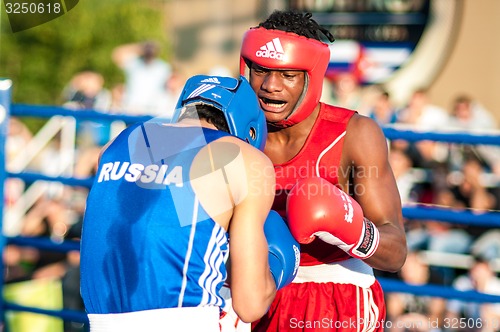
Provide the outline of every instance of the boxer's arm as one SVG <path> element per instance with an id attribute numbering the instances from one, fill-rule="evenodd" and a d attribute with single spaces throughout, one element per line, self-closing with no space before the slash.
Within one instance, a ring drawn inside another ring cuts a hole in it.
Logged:
<path id="1" fill-rule="evenodd" d="M 366 262 L 374 268 L 389 271 L 396 271 L 400 269 L 406 258 L 407 246 L 403 223 L 401 204 L 399 193 L 393 173 L 388 161 L 388 153 L 387 142 L 381 129 L 373 120 L 356 114 L 349 122 L 343 148 L 342 166 L 347 168 L 353 165 L 353 184 L 352 189 L 355 199 L 361 206 L 365 217 L 371 221 L 377 226 L 380 236 L 379 245 L 376 251 Z M 342 179 L 341 183 L 346 184 L 349 179 Z"/>
<path id="2" fill-rule="evenodd" d="M 274 199 L 274 170 L 270 161 L 261 152 L 243 142 L 242 150 L 245 163 L 245 168 L 233 178 L 243 188 L 244 196 L 239 198 L 240 203 L 235 206 L 232 219 L 229 226 L 230 240 L 230 264 L 232 301 L 234 310 L 243 321 L 248 322 L 255 321 L 265 314 L 274 298 L 276 290 L 275 282 L 269 268 L 268 259 L 268 245 L 264 232 L 264 224 Z M 246 184 L 241 183 L 245 179 Z"/>

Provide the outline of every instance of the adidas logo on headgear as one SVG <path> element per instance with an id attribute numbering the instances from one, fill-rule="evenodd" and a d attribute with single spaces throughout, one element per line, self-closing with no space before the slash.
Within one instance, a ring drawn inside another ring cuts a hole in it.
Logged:
<path id="1" fill-rule="evenodd" d="M 264 45 L 256 52 L 256 56 L 258 57 L 275 59 L 279 60 L 283 60 L 284 52 L 283 48 L 279 39 L 280 38 L 274 38 L 273 40 L 268 42 Z"/>
<path id="2" fill-rule="evenodd" d="M 220 84 L 220 81 L 215 77 L 210 77 L 201 81 L 203 83 L 211 83 Z"/>
<path id="3" fill-rule="evenodd" d="M 212 84 L 202 84 L 190 93 L 186 98 L 186 100 L 189 99 L 196 97 L 207 91 L 208 91 L 216 87 L 216 85 Z M 206 81 L 207 81 L 207 79 L 206 79 L 201 82 Z M 218 83 L 220 83 L 219 81 Z"/>

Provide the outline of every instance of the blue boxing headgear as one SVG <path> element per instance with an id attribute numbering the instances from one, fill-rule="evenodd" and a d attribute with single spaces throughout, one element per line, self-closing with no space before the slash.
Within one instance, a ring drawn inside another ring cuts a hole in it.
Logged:
<path id="1" fill-rule="evenodd" d="M 183 107 L 187 105 L 199 102 L 213 106 L 223 112 L 231 134 L 247 142 L 262 151 L 265 145 L 267 133 L 267 127 L 264 113 L 261 110 L 256 96 L 247 80 L 242 76 L 238 79 L 229 77 L 197 75 L 188 79 L 179 98 L 175 112 L 172 118 L 172 122 L 177 122 L 182 112 Z"/>

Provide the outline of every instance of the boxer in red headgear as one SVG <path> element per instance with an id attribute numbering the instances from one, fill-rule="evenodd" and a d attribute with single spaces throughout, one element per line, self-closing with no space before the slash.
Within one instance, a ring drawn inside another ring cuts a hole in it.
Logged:
<path id="1" fill-rule="evenodd" d="M 241 74 L 248 74 L 247 68 L 249 68 L 248 64 L 254 63 L 264 68 L 269 68 L 283 70 L 296 70 L 305 71 L 306 75 L 306 83 L 302 92 L 301 98 L 301 102 L 297 104 L 292 112 L 284 119 L 274 124 L 284 127 L 292 126 L 306 119 L 314 110 L 320 99 L 322 88 L 324 75 L 328 65 L 330 57 L 330 51 L 328 45 L 317 40 L 278 30 L 268 30 L 264 28 L 250 29 L 245 35 L 242 46 L 240 64 Z"/>
<path id="2" fill-rule="evenodd" d="M 255 331 L 383 331 L 385 315 L 383 292 L 373 273 L 373 268 L 386 271 L 398 271 L 406 258 L 406 240 L 402 221 L 401 204 L 396 183 L 388 162 L 387 144 L 382 131 L 374 121 L 354 111 L 325 104 L 320 102 L 323 80 L 330 58 L 329 46 L 322 37 L 333 43 L 333 36 L 313 20 L 311 13 L 285 12 L 276 11 L 265 21 L 247 31 L 244 36 L 241 51 L 240 72 L 247 77 L 258 98 L 268 124 L 268 134 L 264 151 L 273 162 L 276 175 L 276 194 L 273 208 L 286 218 L 291 232 L 301 244 L 301 260 L 298 274 L 293 283 L 279 291 L 267 314 L 252 326 Z"/>

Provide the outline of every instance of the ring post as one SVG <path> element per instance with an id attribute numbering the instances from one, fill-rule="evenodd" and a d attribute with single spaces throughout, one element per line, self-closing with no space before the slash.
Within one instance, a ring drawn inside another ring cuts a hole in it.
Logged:
<path id="1" fill-rule="evenodd" d="M 8 122 L 10 110 L 12 82 L 10 79 L 0 79 L 0 252 L 3 253 L 5 248 L 6 239 L 3 233 L 3 219 L 4 211 L 2 202 L 4 202 L 4 184 L 7 174 L 5 167 L 6 167 L 6 163 L 5 159 L 6 155 L 6 143 L 8 132 Z M 7 331 L 5 318 L 3 294 L 4 276 L 4 268 L 3 259 L 0 259 L 0 329 L 3 331 Z"/>

